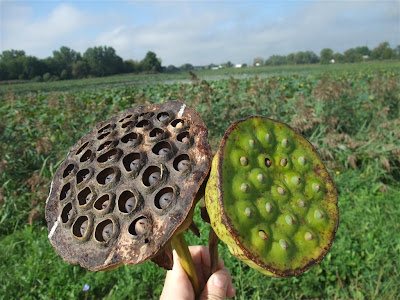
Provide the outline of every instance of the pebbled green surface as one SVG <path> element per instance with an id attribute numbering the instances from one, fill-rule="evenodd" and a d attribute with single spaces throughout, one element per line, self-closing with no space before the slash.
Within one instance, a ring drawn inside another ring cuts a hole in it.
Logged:
<path id="1" fill-rule="evenodd" d="M 223 205 L 227 218 L 238 241 L 253 262 L 264 265 L 269 269 L 293 275 L 303 272 L 303 268 L 323 258 L 330 246 L 337 228 L 338 220 L 338 212 L 336 190 L 325 168 L 311 144 L 284 124 L 262 117 L 253 117 L 237 123 L 228 135 L 223 149 L 221 170 L 222 176 Z"/>

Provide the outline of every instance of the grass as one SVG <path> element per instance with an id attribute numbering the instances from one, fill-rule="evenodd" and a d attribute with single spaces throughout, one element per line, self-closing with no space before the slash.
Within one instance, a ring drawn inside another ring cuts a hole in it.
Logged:
<path id="1" fill-rule="evenodd" d="M 124 109 L 136 105 L 179 99 L 198 110 L 209 128 L 211 142 L 214 152 L 224 131 L 234 120 L 253 114 L 263 114 L 289 123 L 316 145 L 333 177 L 339 191 L 340 224 L 336 239 L 326 258 L 318 265 L 296 278 L 275 280 L 259 274 L 230 255 L 226 247 L 220 243 L 219 250 L 233 276 L 238 299 L 398 299 L 400 276 L 400 241 L 397 237 L 400 230 L 400 129 L 400 64 L 395 63 L 334 66 L 325 67 L 315 66 L 275 69 L 250 68 L 259 72 L 247 76 L 244 69 L 230 77 L 226 70 L 217 71 L 223 79 L 191 82 L 187 84 L 178 82 L 163 83 L 169 75 L 155 75 L 137 76 L 138 85 L 122 76 L 119 80 L 127 79 L 125 86 L 118 86 L 117 77 L 77 81 L 70 81 L 42 84 L 40 89 L 32 83 L 1 87 L 0 124 L 0 258 L 0 299 L 158 299 L 166 273 L 150 262 L 137 266 L 124 266 L 112 271 L 94 273 L 64 262 L 54 251 L 47 238 L 48 233 L 43 214 L 50 181 L 70 146 L 98 122 Z M 201 239 L 186 233 L 189 244 L 207 244 L 208 225 L 201 222 L 198 207 L 194 218 L 202 234 Z M 85 284 L 91 285 L 86 293 L 82 289 Z M 208 74 L 199 72 L 198 77 L 207 78 Z M 139 83 L 147 79 L 149 84 Z"/>

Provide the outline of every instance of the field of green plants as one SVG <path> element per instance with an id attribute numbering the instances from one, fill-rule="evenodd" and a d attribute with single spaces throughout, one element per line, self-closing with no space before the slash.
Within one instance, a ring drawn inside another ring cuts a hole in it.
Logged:
<path id="1" fill-rule="evenodd" d="M 211 146 L 215 151 L 224 132 L 235 120 L 254 114 L 267 116 L 288 123 L 312 142 L 323 158 L 338 188 L 340 215 L 340 224 L 334 244 L 324 260 L 299 277 L 288 279 L 273 279 L 263 276 L 231 256 L 225 245 L 219 244 L 220 254 L 233 276 L 237 292 L 236 299 L 399 299 L 400 259 L 400 63 L 390 62 L 333 66 L 268 68 L 201 73 L 191 77 L 187 74 L 169 75 L 131 75 L 106 78 L 47 83 L 0 85 L 0 299 L 157 299 L 161 292 L 166 272 L 150 262 L 137 266 L 124 266 L 112 271 L 94 273 L 64 262 L 54 251 L 47 238 L 48 234 L 44 217 L 44 207 L 53 174 L 71 146 L 97 123 L 131 106 L 175 100 L 184 101 L 199 112 L 209 129 Z M 208 225 L 202 223 L 197 207 L 195 221 L 202 234 L 201 238 L 185 233 L 189 244 L 208 244 Z M 91 287 L 87 292 L 83 290 L 85 283 Z"/>

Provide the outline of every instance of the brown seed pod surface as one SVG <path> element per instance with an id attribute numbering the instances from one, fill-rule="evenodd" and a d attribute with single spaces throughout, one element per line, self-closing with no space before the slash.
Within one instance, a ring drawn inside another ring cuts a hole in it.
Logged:
<path id="1" fill-rule="evenodd" d="M 46 216 L 51 244 L 64 260 L 94 271 L 108 269 L 124 264 L 137 264 L 160 255 L 164 248 L 170 249 L 169 241 L 176 231 L 187 223 L 185 221 L 190 214 L 199 195 L 196 196 L 209 172 L 211 164 L 211 149 L 208 142 L 208 132 L 205 125 L 196 111 L 177 100 L 129 109 L 97 125 L 71 148 L 66 158 L 54 175 L 49 196 L 46 203 Z"/>

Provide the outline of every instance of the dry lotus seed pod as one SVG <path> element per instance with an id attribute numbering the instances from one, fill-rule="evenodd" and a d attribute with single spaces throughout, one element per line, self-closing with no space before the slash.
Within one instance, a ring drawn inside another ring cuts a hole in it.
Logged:
<path id="1" fill-rule="evenodd" d="M 225 133 L 219 149 L 213 160 L 211 173 L 206 189 L 205 202 L 213 229 L 220 239 L 227 244 L 231 253 L 251 267 L 269 276 L 276 277 L 286 277 L 298 275 L 323 259 L 331 245 L 338 227 L 339 214 L 336 189 L 326 169 L 314 148 L 307 140 L 286 125 L 263 117 L 256 116 L 247 118 L 234 123 Z"/>
<path id="2" fill-rule="evenodd" d="M 91 270 L 100 270 L 109 269 L 122 264 L 136 264 L 151 259 L 167 268 L 171 267 L 172 260 L 162 262 L 171 254 L 170 241 L 172 237 L 188 227 L 191 221 L 194 205 L 199 196 L 198 191 L 204 190 L 203 182 L 208 175 L 211 165 L 211 151 L 208 141 L 208 133 L 205 125 L 198 114 L 181 102 L 173 101 L 165 103 L 132 108 L 97 125 L 71 148 L 66 158 L 54 175 L 49 196 L 46 203 L 46 219 L 48 224 L 49 238 L 56 251 L 68 262 L 80 265 Z"/>

